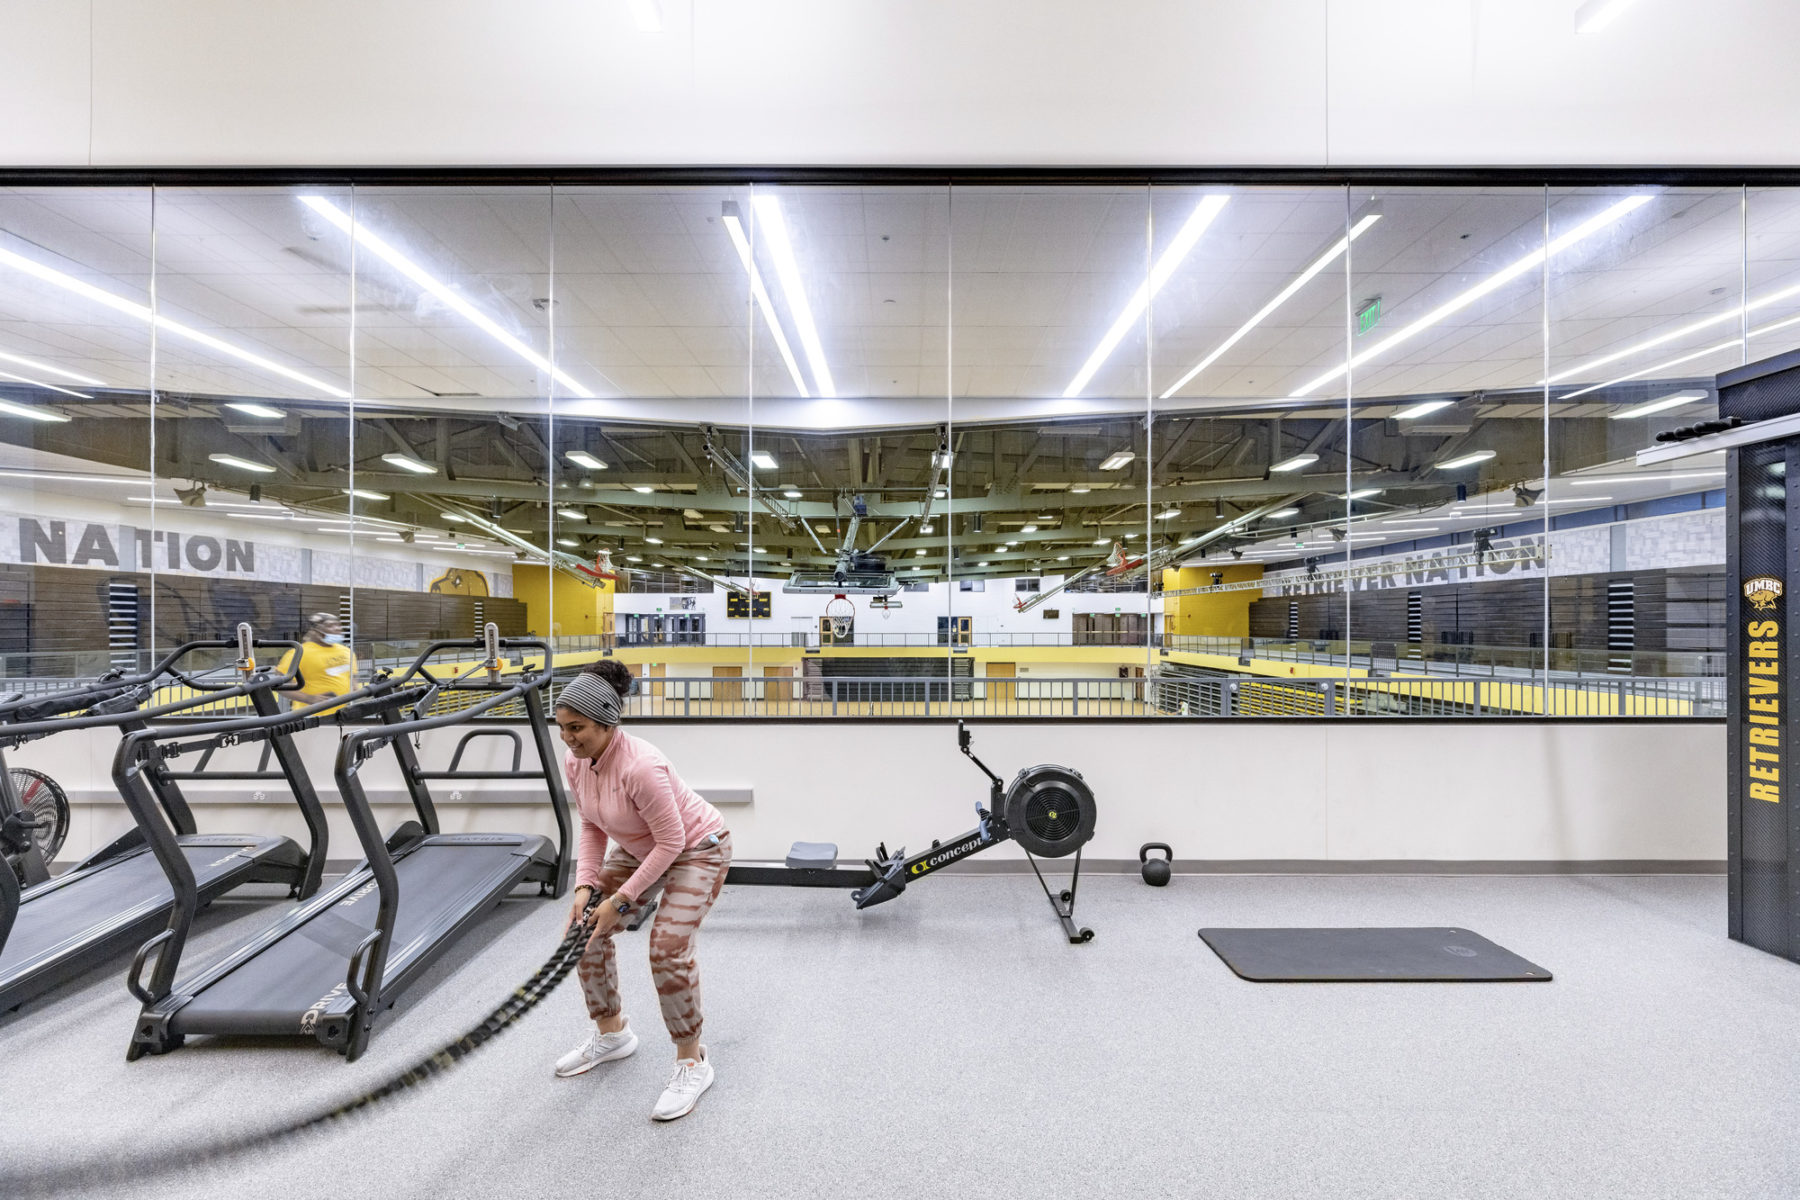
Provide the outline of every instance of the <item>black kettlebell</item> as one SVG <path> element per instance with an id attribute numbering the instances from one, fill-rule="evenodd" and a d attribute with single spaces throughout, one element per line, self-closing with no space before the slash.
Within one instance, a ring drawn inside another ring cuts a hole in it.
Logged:
<path id="1" fill-rule="evenodd" d="M 1151 842 L 1143 845 L 1140 849 L 1141 874 L 1145 882 L 1151 886 L 1160 887 L 1167 885 L 1172 875 L 1172 849 L 1168 844 Z M 1149 857 L 1150 852 L 1161 850 L 1166 857 L 1153 859 Z"/>

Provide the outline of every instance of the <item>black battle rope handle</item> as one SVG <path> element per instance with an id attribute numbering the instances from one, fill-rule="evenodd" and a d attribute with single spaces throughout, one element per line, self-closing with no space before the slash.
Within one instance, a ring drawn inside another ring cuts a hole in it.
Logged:
<path id="1" fill-rule="evenodd" d="M 584 954 L 600 899 L 597 892 L 548 960 L 478 1025 L 373 1089 L 323 1111 L 257 1132 L 155 1157 L 99 1157 L 37 1171 L 20 1172 L 13 1168 L 0 1169 L 0 1196 L 16 1196 L 60 1192 L 125 1181 L 136 1182 L 157 1174 L 204 1165 L 213 1165 L 324 1130 L 442 1074 L 521 1019 L 562 982 Z"/>

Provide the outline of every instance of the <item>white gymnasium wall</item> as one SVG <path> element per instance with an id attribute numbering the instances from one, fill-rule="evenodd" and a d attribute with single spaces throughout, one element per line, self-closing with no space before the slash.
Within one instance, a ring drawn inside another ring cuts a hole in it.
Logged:
<path id="1" fill-rule="evenodd" d="M 1800 41 L 1800 5 L 1784 0 L 1640 0 L 1604 34 L 1574 34 L 1575 0 L 924 0 L 661 0 L 665 31 L 640 34 L 622 0 L 269 0 L 254 4 L 215 0 L 0 0 L 0 162 L 16 165 L 410 165 L 427 164 L 1522 165 L 1791 164 L 1800 159 L 1800 74 L 1791 69 L 1791 47 Z"/>
<path id="2" fill-rule="evenodd" d="M 1089 855 L 1100 860 L 1132 859 L 1145 840 L 1169 841 L 1180 859 L 1223 863 L 1348 864 L 1402 861 L 1484 863 L 1723 863 L 1725 852 L 1723 725 L 1648 723 L 1231 723 L 979 723 L 974 749 L 1003 778 L 1040 761 L 1072 765 L 1090 779 L 1100 801 L 1100 821 Z M 948 724 L 744 723 L 640 725 L 636 731 L 663 749 L 686 779 L 704 793 L 752 791 L 752 803 L 724 806 L 740 858 L 778 858 L 793 840 L 834 840 L 847 858 L 865 856 L 878 841 L 918 848 L 973 826 L 973 803 L 985 796 L 984 780 L 958 753 Z M 68 787 L 79 808 L 67 856 L 80 854 L 130 826 L 108 776 L 114 741 L 102 731 L 80 731 L 33 744 L 10 756 L 14 764 L 45 769 Z M 470 784 L 455 801 L 448 785 L 437 785 L 446 831 L 554 830 L 548 806 L 519 784 Z M 252 785 L 187 785 L 202 829 L 270 828 L 299 836 L 298 815 L 272 785 L 266 803 L 244 804 Z M 410 813 L 390 755 L 365 767 L 365 782 L 389 829 Z M 337 808 L 330 775 L 333 734 L 314 730 L 301 738 L 330 811 Z M 332 859 L 358 858 L 354 836 L 339 810 L 332 821 Z M 423 749 L 427 767 L 446 763 L 453 739 L 433 732 Z M 255 749 L 240 746 L 213 764 L 255 766 Z M 468 761 L 499 765 L 501 746 L 490 742 Z M 1017 855 L 1008 847 L 983 858 Z"/>

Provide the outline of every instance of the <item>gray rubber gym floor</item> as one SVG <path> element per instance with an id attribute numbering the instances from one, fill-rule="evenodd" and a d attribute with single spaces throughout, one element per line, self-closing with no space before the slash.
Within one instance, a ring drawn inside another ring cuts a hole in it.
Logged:
<path id="1" fill-rule="evenodd" d="M 1182 877 L 1160 892 L 1124 876 L 1086 880 L 1080 907 L 1097 940 L 1067 946 L 1030 877 L 939 876 L 886 907 L 858 915 L 839 892 L 730 888 L 702 934 L 708 1037 L 719 1079 L 691 1118 L 663 1127 L 646 1119 L 669 1066 L 640 935 L 624 935 L 624 986 L 643 1044 L 637 1056 L 570 1081 L 551 1078 L 550 1063 L 584 1033 L 574 982 L 452 1074 L 341 1130 L 225 1168 L 196 1165 L 86 1195 L 297 1198 L 588 1195 L 607 1197 L 1092 1196 L 1142 1197 L 1793 1196 L 1800 1183 L 1800 968 L 1726 940 L 1722 877 Z M 472 1023 L 539 963 L 557 939 L 562 903 L 511 901 L 473 944 L 440 966 L 435 987 L 381 1023 L 369 1054 L 353 1066 L 314 1046 L 201 1044 L 128 1066 L 122 1056 L 134 1006 L 111 970 L 0 1022 L 1 1151 L 10 1171 L 128 1147 L 181 1160 L 209 1139 L 352 1094 Z M 1552 969 L 1551 984 L 1258 985 L 1238 980 L 1195 936 L 1200 925 L 1439 924 L 1469 927 Z M 265 923 L 270 910 L 237 901 L 216 906 L 190 961 Z"/>

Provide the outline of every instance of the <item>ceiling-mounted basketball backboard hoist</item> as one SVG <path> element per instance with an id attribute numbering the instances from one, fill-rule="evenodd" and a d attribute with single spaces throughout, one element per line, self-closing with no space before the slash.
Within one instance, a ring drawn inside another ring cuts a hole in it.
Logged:
<path id="1" fill-rule="evenodd" d="M 1120 543 L 1115 542 L 1105 563 L 1084 568 L 1069 576 L 1056 586 L 1015 602 L 1015 609 L 1021 613 L 1031 610 L 1080 580 L 1102 572 L 1116 578 L 1131 578 L 1137 575 L 1170 567 L 1198 549 L 1271 513 L 1292 505 L 1305 497 L 1306 493 L 1297 493 L 1256 507 L 1210 530 L 1172 546 L 1152 550 L 1136 558 L 1127 555 Z"/>
<path id="2" fill-rule="evenodd" d="M 931 475 L 917 516 L 904 516 L 865 551 L 855 546 L 862 522 L 870 516 L 865 495 L 858 493 L 850 497 L 851 517 L 836 551 L 826 549 L 809 523 L 801 522 L 822 556 L 836 559 L 829 571 L 796 570 L 784 585 L 783 592 L 832 596 L 839 599 L 852 594 L 891 597 L 901 589 L 897 576 L 878 553 L 880 547 L 915 520 L 923 527 L 930 520 L 934 498 L 943 490 L 952 459 L 945 428 L 940 426 L 938 447 L 933 453 Z"/>

